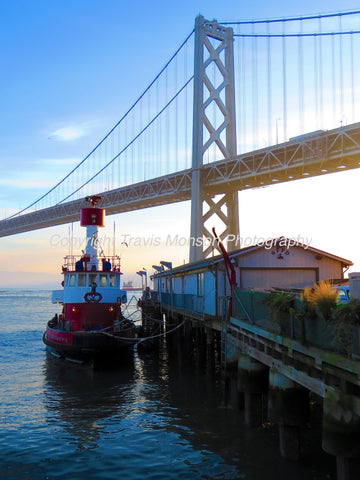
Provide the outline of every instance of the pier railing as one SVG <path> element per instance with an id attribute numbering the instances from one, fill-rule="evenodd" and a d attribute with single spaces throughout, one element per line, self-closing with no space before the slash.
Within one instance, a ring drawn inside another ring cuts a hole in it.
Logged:
<path id="1" fill-rule="evenodd" d="M 96 262 L 103 271 L 105 264 L 109 270 L 120 272 L 120 268 L 121 258 L 118 256 L 109 256 L 100 258 L 99 260 L 97 256 L 92 256 L 85 254 L 80 255 L 69 255 L 64 258 L 63 266 L 62 267 L 63 271 L 78 271 L 83 270 L 87 271 L 91 270 L 86 266 Z"/>
<path id="2" fill-rule="evenodd" d="M 326 319 L 321 315 L 305 314 L 300 298 L 295 298 L 292 308 L 287 312 L 275 311 L 271 309 L 268 303 L 269 293 L 247 290 L 236 288 L 234 289 L 233 306 L 233 316 L 251 325 L 259 327 L 269 332 L 293 339 L 303 345 L 313 346 L 322 349 L 347 355 L 354 358 L 356 360 L 360 360 L 360 325 L 347 323 L 345 319 L 341 322 L 337 322 Z"/>
<path id="3" fill-rule="evenodd" d="M 163 306 L 171 307 L 191 313 L 204 314 L 204 298 L 205 297 L 191 294 L 178 294 L 166 292 L 159 292 L 151 291 L 151 300 L 160 302 Z"/>

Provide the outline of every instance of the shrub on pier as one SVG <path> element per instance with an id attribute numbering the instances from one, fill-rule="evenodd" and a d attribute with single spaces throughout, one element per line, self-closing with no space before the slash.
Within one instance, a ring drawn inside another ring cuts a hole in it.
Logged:
<path id="1" fill-rule="evenodd" d="M 316 312 L 326 320 L 330 321 L 337 306 L 338 295 L 337 291 L 333 289 L 331 282 L 325 281 L 319 281 L 312 290 L 308 288 L 304 290 L 303 297 L 302 299 L 310 304 L 315 307 Z"/>

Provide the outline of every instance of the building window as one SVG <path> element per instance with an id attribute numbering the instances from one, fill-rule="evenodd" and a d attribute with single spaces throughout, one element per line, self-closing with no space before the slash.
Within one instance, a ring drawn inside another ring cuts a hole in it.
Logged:
<path id="1" fill-rule="evenodd" d="M 200 296 L 204 296 L 204 272 L 202 272 L 197 274 L 197 295 Z"/>

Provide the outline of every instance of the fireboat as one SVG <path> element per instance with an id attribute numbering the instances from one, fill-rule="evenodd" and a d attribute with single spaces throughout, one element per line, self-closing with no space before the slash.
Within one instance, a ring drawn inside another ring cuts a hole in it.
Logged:
<path id="1" fill-rule="evenodd" d="M 90 362 L 97 363 L 122 361 L 132 354 L 136 333 L 135 324 L 130 320 L 125 318 L 122 311 L 122 307 L 127 301 L 127 292 L 120 287 L 121 272 L 119 256 L 105 257 L 100 244 L 98 234 L 99 228 L 104 227 L 105 215 L 105 209 L 96 207 L 102 197 L 94 195 L 86 198 L 90 205 L 86 208 L 81 208 L 80 225 L 86 228 L 86 246 L 81 255 L 69 255 L 65 257 L 62 269 L 63 278 L 62 289 L 53 291 L 52 302 L 62 304 L 62 313 L 53 317 L 48 323 L 42 339 L 49 353 L 57 357 L 80 363 Z"/>

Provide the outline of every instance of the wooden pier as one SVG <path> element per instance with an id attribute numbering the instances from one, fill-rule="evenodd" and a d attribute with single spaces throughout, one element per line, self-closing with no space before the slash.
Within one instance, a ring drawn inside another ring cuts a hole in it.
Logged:
<path id="1" fill-rule="evenodd" d="M 302 452 L 301 430 L 308 421 L 310 395 L 315 395 L 322 403 L 322 449 L 336 458 L 338 480 L 355 480 L 355 469 L 359 472 L 360 446 L 360 325 L 351 325 L 341 331 L 323 318 L 307 318 L 296 315 L 294 310 L 290 313 L 274 316 L 264 302 L 267 293 L 250 291 L 237 288 L 233 293 L 231 315 L 226 315 L 229 296 L 218 299 L 217 315 L 205 315 L 194 300 L 181 294 L 161 294 L 150 291 L 143 305 L 144 314 L 150 308 L 152 313 L 159 312 L 172 322 L 184 322 L 202 328 L 210 342 L 214 336 L 221 337 L 222 356 L 230 382 L 232 397 L 242 396 L 242 402 L 232 402 L 243 405 L 245 422 L 249 427 L 263 424 L 264 401 L 269 421 L 279 425 L 280 454 L 285 458 L 295 461 L 300 460 Z"/>

